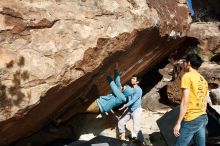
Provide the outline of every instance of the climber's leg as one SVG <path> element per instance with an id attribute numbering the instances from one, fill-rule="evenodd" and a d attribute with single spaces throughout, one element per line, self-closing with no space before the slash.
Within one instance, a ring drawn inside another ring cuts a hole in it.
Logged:
<path id="1" fill-rule="evenodd" d="M 114 80 L 116 85 L 120 90 L 122 87 L 120 80 L 120 76 L 119 71 L 115 69 L 114 72 Z"/>
<path id="2" fill-rule="evenodd" d="M 110 83 L 109 84 L 112 90 L 113 94 L 117 97 L 116 100 L 122 103 L 119 104 L 121 104 L 126 101 L 126 97 L 125 96 L 120 90 L 117 86 L 114 81 L 110 81 Z"/>

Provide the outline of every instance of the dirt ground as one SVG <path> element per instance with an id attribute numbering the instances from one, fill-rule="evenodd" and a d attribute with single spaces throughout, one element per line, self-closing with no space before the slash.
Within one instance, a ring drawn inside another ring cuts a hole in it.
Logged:
<path id="1" fill-rule="evenodd" d="M 99 114 L 99 115 L 94 114 L 78 115 L 77 119 L 80 119 L 81 123 L 79 130 L 79 135 L 80 133 L 79 140 L 82 141 L 87 141 L 98 136 L 105 136 L 109 137 L 116 138 L 116 134 L 117 130 L 116 129 L 117 125 L 118 117 L 116 117 L 116 113 L 114 114 L 110 113 L 109 115 L 103 115 Z M 141 120 L 141 129 L 144 136 L 148 144 L 154 146 L 167 146 L 163 138 L 160 133 L 160 131 L 158 127 L 156 121 L 164 114 L 160 113 L 154 112 L 144 109 L 143 110 Z M 133 124 L 131 119 L 126 125 L 127 130 L 127 134 L 132 132 L 133 128 Z"/>

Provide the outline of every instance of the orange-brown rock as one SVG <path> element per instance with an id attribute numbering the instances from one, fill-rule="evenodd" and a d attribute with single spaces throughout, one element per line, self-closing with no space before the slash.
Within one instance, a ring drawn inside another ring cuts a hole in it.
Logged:
<path id="1" fill-rule="evenodd" d="M 190 25 L 190 28 L 188 32 L 187 31 L 187 36 L 195 38 L 199 41 L 198 47 L 200 48 L 200 53 L 205 61 L 210 61 L 210 60 L 214 55 L 219 54 L 220 50 L 220 30 L 219 25 L 220 27 L 220 22 L 212 22 L 204 23 L 206 22 L 201 22 L 199 23 L 194 23 Z"/>
<path id="2" fill-rule="evenodd" d="M 216 84 L 220 87 L 220 79 L 219 77 L 220 73 L 220 69 L 218 64 L 214 62 L 210 62 L 212 57 L 218 54 L 220 45 L 220 39 L 219 22 L 210 22 L 206 23 L 202 22 L 203 23 L 191 23 L 190 28 L 187 33 L 187 36 L 197 39 L 198 43 L 198 48 L 197 50 L 193 49 L 193 51 L 196 51 L 202 58 L 205 62 L 198 71 L 205 77 L 208 82 L 208 83 L 212 83 Z M 180 82 L 181 78 L 184 73 L 182 65 L 178 63 L 174 65 L 174 80 L 168 84 L 167 93 L 170 100 L 171 101 L 175 102 L 179 102 L 181 98 L 182 92 L 180 88 Z M 185 51 L 187 48 L 186 46 Z M 176 56 L 178 56 L 177 53 Z"/>
<path id="3" fill-rule="evenodd" d="M 89 105 L 100 95 L 106 94 L 109 90 L 105 79 L 106 75 L 112 74 L 115 64 L 119 64 L 119 69 L 122 73 L 122 82 L 125 83 L 134 73 L 138 73 L 142 74 L 164 58 L 182 42 L 185 38 L 189 20 L 187 6 L 172 0 L 142 0 L 138 1 L 116 0 L 91 1 L 87 0 L 72 1 L 66 0 L 56 0 L 46 1 L 38 0 L 34 1 L 30 0 L 0 0 L 0 57 L 1 85 L 0 130 L 0 145 L 7 145 L 21 138 L 29 135 L 37 131 L 47 124 L 53 121 L 59 124 L 67 120 L 78 112 L 84 112 Z"/>
<path id="4" fill-rule="evenodd" d="M 183 67 L 180 66 L 182 65 L 177 63 L 174 68 L 178 68 L 178 70 L 174 70 L 174 71 L 176 75 L 175 79 L 168 84 L 167 93 L 170 100 L 170 101 L 178 103 L 180 102 L 182 94 L 182 91 L 180 86 L 181 82 L 181 78 L 184 73 Z M 199 72 L 203 75 L 209 84 L 214 84 L 218 86 L 220 86 L 220 65 L 216 64 L 217 63 L 204 62 L 200 68 L 199 67 Z"/>

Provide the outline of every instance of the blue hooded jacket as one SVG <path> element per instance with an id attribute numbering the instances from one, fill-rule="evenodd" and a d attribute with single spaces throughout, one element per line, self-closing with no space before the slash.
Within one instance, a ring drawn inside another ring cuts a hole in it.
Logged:
<path id="1" fill-rule="evenodd" d="M 138 86 L 135 86 L 133 89 L 133 94 L 132 96 L 128 96 L 128 102 L 123 106 L 128 107 L 129 107 L 130 110 L 133 111 L 137 109 L 137 108 L 141 108 L 142 93 L 142 89 Z"/>
<path id="2" fill-rule="evenodd" d="M 111 77 L 108 77 L 109 84 L 111 88 L 112 92 L 113 93 L 104 96 L 100 96 L 96 101 L 98 105 L 101 112 L 101 113 L 108 112 L 112 109 L 118 106 L 127 101 L 128 97 L 133 95 L 133 88 L 129 87 L 131 86 L 126 85 L 124 90 L 123 91 L 122 93 L 120 90 L 121 86 L 119 73 L 116 69 L 115 72 L 114 76 L 115 80 L 113 81 Z"/>

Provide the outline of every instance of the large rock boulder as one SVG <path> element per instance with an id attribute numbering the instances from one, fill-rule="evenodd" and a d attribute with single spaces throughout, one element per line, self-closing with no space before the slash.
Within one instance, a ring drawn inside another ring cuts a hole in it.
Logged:
<path id="1" fill-rule="evenodd" d="M 218 58 L 215 62 L 211 60 L 213 59 L 212 58 L 219 54 L 220 44 L 220 39 L 219 22 L 210 22 L 208 23 L 192 23 L 187 33 L 187 36 L 190 37 L 195 38 L 198 44 L 197 47 L 199 49 L 195 49 L 191 46 L 188 46 L 182 50 L 186 51 L 184 52 L 190 51 L 198 53 L 202 58 L 205 61 L 199 69 L 199 72 L 205 77 L 209 84 L 215 84 L 220 87 L 220 65 L 216 63 L 218 63 Z M 183 67 L 181 63 L 177 60 L 173 61 L 173 81 L 172 81 L 168 84 L 167 93 L 170 100 L 170 101 L 179 103 L 180 99 L 181 99 L 182 93 L 180 86 L 180 84 L 181 78 L 184 73 Z M 172 56 L 176 56 L 180 57 L 186 54 L 183 53 L 181 55 L 177 54 L 176 54 Z M 192 45 L 195 46 L 195 44 Z M 179 52 L 181 52 L 180 49 Z"/>
<path id="2" fill-rule="evenodd" d="M 220 22 L 209 22 L 207 23 L 201 22 L 199 23 L 192 23 L 188 32 L 187 31 L 187 36 L 192 37 L 197 39 L 199 43 L 198 46 L 200 48 L 200 52 L 202 56 L 205 61 L 210 61 L 213 56 L 220 53 L 220 32 L 219 30 Z"/>
<path id="3" fill-rule="evenodd" d="M 220 105 L 220 88 L 215 88 L 217 89 L 212 89 L 210 92 L 210 96 L 211 100 L 214 105 Z"/>
<path id="4" fill-rule="evenodd" d="M 0 76 L 1 80 L 0 85 L 1 90 L 0 111 L 0 145 L 7 145 L 42 128 L 45 125 L 53 121 L 59 121 L 59 123 L 67 120 L 78 112 L 84 112 L 87 107 L 100 95 L 106 94 L 109 90 L 105 81 L 105 75 L 111 74 L 117 63 L 122 73 L 122 83 L 126 82 L 135 73 L 142 73 L 163 59 L 183 41 L 190 21 L 187 6 L 172 0 L 100 0 L 96 1 L 84 0 L 73 1 L 65 0 L 53 0 L 49 1 L 35 0 L 0 0 Z M 87 104 L 84 104 L 84 102 L 86 98 Z"/>

